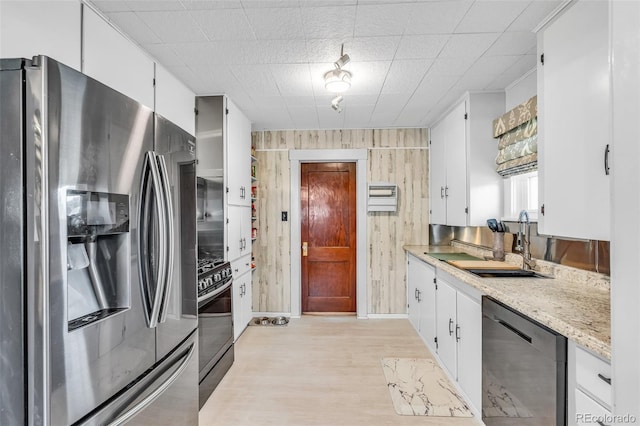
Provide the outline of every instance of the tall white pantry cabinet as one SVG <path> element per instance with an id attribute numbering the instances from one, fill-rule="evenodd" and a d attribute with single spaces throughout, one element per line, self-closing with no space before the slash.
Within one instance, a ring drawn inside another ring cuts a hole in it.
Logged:
<path id="1" fill-rule="evenodd" d="M 251 234 L 251 123 L 237 106 L 226 96 L 197 97 L 198 119 L 197 148 L 198 156 L 197 175 L 203 177 L 223 177 L 224 187 L 224 240 L 225 260 L 230 261 L 233 274 L 232 301 L 234 332 L 234 341 L 238 339 L 252 318 Z"/>

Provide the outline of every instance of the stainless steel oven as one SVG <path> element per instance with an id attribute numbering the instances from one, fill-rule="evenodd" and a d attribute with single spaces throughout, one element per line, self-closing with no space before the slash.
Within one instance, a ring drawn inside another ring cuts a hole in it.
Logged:
<path id="1" fill-rule="evenodd" d="M 231 268 L 229 262 L 218 264 L 215 260 L 205 261 L 199 261 L 198 273 L 198 323 L 199 345 L 199 404 L 201 408 L 232 365 L 234 359 L 233 340 L 232 305 L 232 285 L 233 281 Z"/>

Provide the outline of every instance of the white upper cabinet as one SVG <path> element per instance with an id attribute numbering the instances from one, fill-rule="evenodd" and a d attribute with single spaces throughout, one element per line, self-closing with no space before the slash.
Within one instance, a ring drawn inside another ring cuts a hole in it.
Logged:
<path id="1" fill-rule="evenodd" d="M 158 114 L 171 121 L 189 133 L 195 136 L 195 94 L 191 90 L 159 64 L 156 65 L 155 109 Z"/>
<path id="2" fill-rule="evenodd" d="M 488 218 L 500 217 L 502 203 L 502 179 L 495 171 L 495 158 L 497 154 L 497 140 L 492 137 L 492 121 L 504 113 L 504 93 L 467 93 L 463 99 L 443 118 L 431 129 L 429 162 L 430 180 L 431 223 L 454 226 L 484 226 Z"/>
<path id="3" fill-rule="evenodd" d="M 610 180 L 606 169 L 609 149 L 611 149 L 610 128 L 609 6 L 607 1 L 582 1 L 574 3 L 538 33 L 538 64 L 539 168 L 540 190 L 539 232 L 548 235 L 610 241 Z"/>
<path id="4" fill-rule="evenodd" d="M 226 146 L 227 150 L 226 155 L 226 168 L 228 195 L 228 204 L 244 206 L 251 206 L 251 123 L 233 102 L 227 99 L 227 127 Z"/>
<path id="5" fill-rule="evenodd" d="M 30 1 L 2 1 L 0 5 L 0 58 L 31 58 L 37 55 L 46 55 L 53 59 L 77 70 L 81 70 L 81 3 L 77 1 L 38 2 Z"/>
<path id="6" fill-rule="evenodd" d="M 118 32 L 103 19 L 87 6 L 83 8 L 83 45 L 82 49 L 83 59 L 82 72 L 150 108 L 154 109 L 154 61 L 147 56 L 140 48 L 128 40 Z"/>

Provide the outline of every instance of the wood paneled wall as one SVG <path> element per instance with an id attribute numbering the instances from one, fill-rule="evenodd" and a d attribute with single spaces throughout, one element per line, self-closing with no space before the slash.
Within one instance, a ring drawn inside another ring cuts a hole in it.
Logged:
<path id="1" fill-rule="evenodd" d="M 382 212 L 368 213 L 367 218 L 368 270 L 368 314 L 406 314 L 406 276 L 405 256 L 402 246 L 406 244 L 428 244 L 428 168 L 427 129 L 359 129 L 354 130 L 267 131 L 253 133 L 253 141 L 257 149 L 258 169 L 258 240 L 253 244 L 258 269 L 253 274 L 253 310 L 257 312 L 290 312 L 290 222 L 281 222 L 281 211 L 290 212 L 290 173 L 289 150 L 300 149 L 368 149 L 368 182 L 388 181 L 398 184 L 398 212 Z"/>

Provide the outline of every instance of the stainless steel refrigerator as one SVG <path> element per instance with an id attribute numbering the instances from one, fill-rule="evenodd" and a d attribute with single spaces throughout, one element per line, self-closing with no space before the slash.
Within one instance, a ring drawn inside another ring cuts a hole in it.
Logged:
<path id="1" fill-rule="evenodd" d="M 0 193 L 2 197 L 0 254 L 0 425 L 140 424 L 197 425 L 198 406 L 195 143 L 191 135 L 129 98 L 80 73 L 42 55 L 31 60 L 0 60 Z"/>

